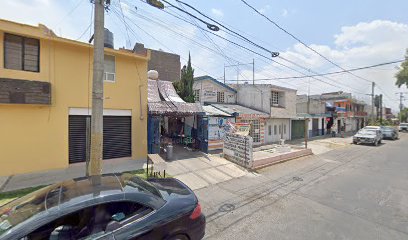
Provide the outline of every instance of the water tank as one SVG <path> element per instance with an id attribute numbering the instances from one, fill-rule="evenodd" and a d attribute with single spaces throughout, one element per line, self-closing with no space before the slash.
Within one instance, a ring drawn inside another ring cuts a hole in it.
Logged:
<path id="1" fill-rule="evenodd" d="M 114 47 L 114 42 L 113 44 L 114 39 L 113 37 L 113 33 L 111 32 L 106 28 L 104 30 L 104 47 L 111 48 L 113 49 Z"/>

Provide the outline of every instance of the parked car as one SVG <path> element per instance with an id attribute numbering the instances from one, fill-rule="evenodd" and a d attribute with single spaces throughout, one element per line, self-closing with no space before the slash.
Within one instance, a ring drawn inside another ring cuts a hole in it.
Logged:
<path id="1" fill-rule="evenodd" d="M 382 138 L 383 139 L 382 131 L 384 130 L 384 126 L 366 126 L 362 129 L 373 130 L 379 130 L 381 132 Z"/>
<path id="2" fill-rule="evenodd" d="M 372 144 L 376 146 L 381 143 L 382 139 L 382 135 L 381 131 L 377 129 L 363 128 L 364 129 L 359 130 L 353 137 L 353 143 L 356 144 L 362 143 L 365 144 Z"/>
<path id="3" fill-rule="evenodd" d="M 205 231 L 205 217 L 201 211 L 201 207 L 195 195 L 186 185 L 175 179 L 151 179 L 147 181 L 130 174 L 109 174 L 98 177 L 83 177 L 48 186 L 0 207 L 0 239 L 97 239 L 110 240 L 133 239 L 167 239 L 176 240 L 199 239 L 203 238 Z"/>
<path id="4" fill-rule="evenodd" d="M 408 123 L 400 123 L 399 128 L 399 130 L 400 132 L 404 131 L 408 131 Z"/>
<path id="5" fill-rule="evenodd" d="M 399 138 L 399 134 L 397 130 L 393 127 L 385 126 L 387 127 L 383 127 L 382 133 L 383 139 L 390 139 L 395 140 Z"/>

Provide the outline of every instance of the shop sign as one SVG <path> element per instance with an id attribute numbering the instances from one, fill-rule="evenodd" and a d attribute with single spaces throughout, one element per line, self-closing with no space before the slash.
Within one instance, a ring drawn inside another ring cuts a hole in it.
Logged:
<path id="1" fill-rule="evenodd" d="M 226 159 L 236 163 L 244 167 L 251 168 L 253 165 L 253 154 L 252 145 L 253 141 L 252 137 L 248 136 L 244 136 L 232 133 L 226 133 L 224 141 L 223 154 Z"/>

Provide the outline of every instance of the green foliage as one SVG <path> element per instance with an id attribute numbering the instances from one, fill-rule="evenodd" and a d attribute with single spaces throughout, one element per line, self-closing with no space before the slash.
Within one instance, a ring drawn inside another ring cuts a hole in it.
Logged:
<path id="1" fill-rule="evenodd" d="M 397 74 L 395 76 L 397 79 L 396 84 L 399 88 L 400 87 L 405 84 L 408 88 L 408 48 L 405 56 L 405 60 L 401 65 L 401 67 Z"/>
<path id="2" fill-rule="evenodd" d="M 191 57 L 189 53 L 189 57 L 187 65 L 188 66 L 184 65 L 181 71 L 181 77 L 180 81 L 174 82 L 173 84 L 176 90 L 176 91 L 179 95 L 184 101 L 192 103 L 195 102 L 193 89 L 194 75 L 194 70 L 191 65 Z"/>
<path id="3" fill-rule="evenodd" d="M 401 119 L 401 122 L 408 122 L 408 108 L 406 108 L 402 110 L 398 115 L 398 119 Z"/>

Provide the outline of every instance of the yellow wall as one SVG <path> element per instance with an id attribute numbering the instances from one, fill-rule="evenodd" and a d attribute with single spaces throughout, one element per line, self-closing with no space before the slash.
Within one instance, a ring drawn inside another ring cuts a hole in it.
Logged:
<path id="1" fill-rule="evenodd" d="M 60 168 L 66 168 L 68 164 L 68 122 L 69 108 L 87 108 L 91 103 L 92 69 L 92 49 L 85 44 L 80 44 L 62 39 L 45 37 L 40 40 L 40 73 L 4 69 L 3 56 L 3 33 L 1 29 L 18 34 L 21 29 L 27 34 L 27 27 L 22 28 L 21 26 L 0 20 L 0 78 L 8 78 L 45 81 L 51 83 L 52 104 L 48 106 L 16 104 L 0 104 L 0 175 L 8 175 Z M 116 83 L 104 83 L 105 98 L 104 109 L 123 109 L 132 111 L 132 159 L 146 159 L 147 153 L 147 57 L 110 49 L 105 49 L 106 54 L 114 55 L 116 63 Z M 31 27 L 35 36 L 36 28 Z M 143 119 L 141 119 L 140 106 L 142 110 Z M 140 105 L 140 96 L 142 100 L 142 105 Z"/>

